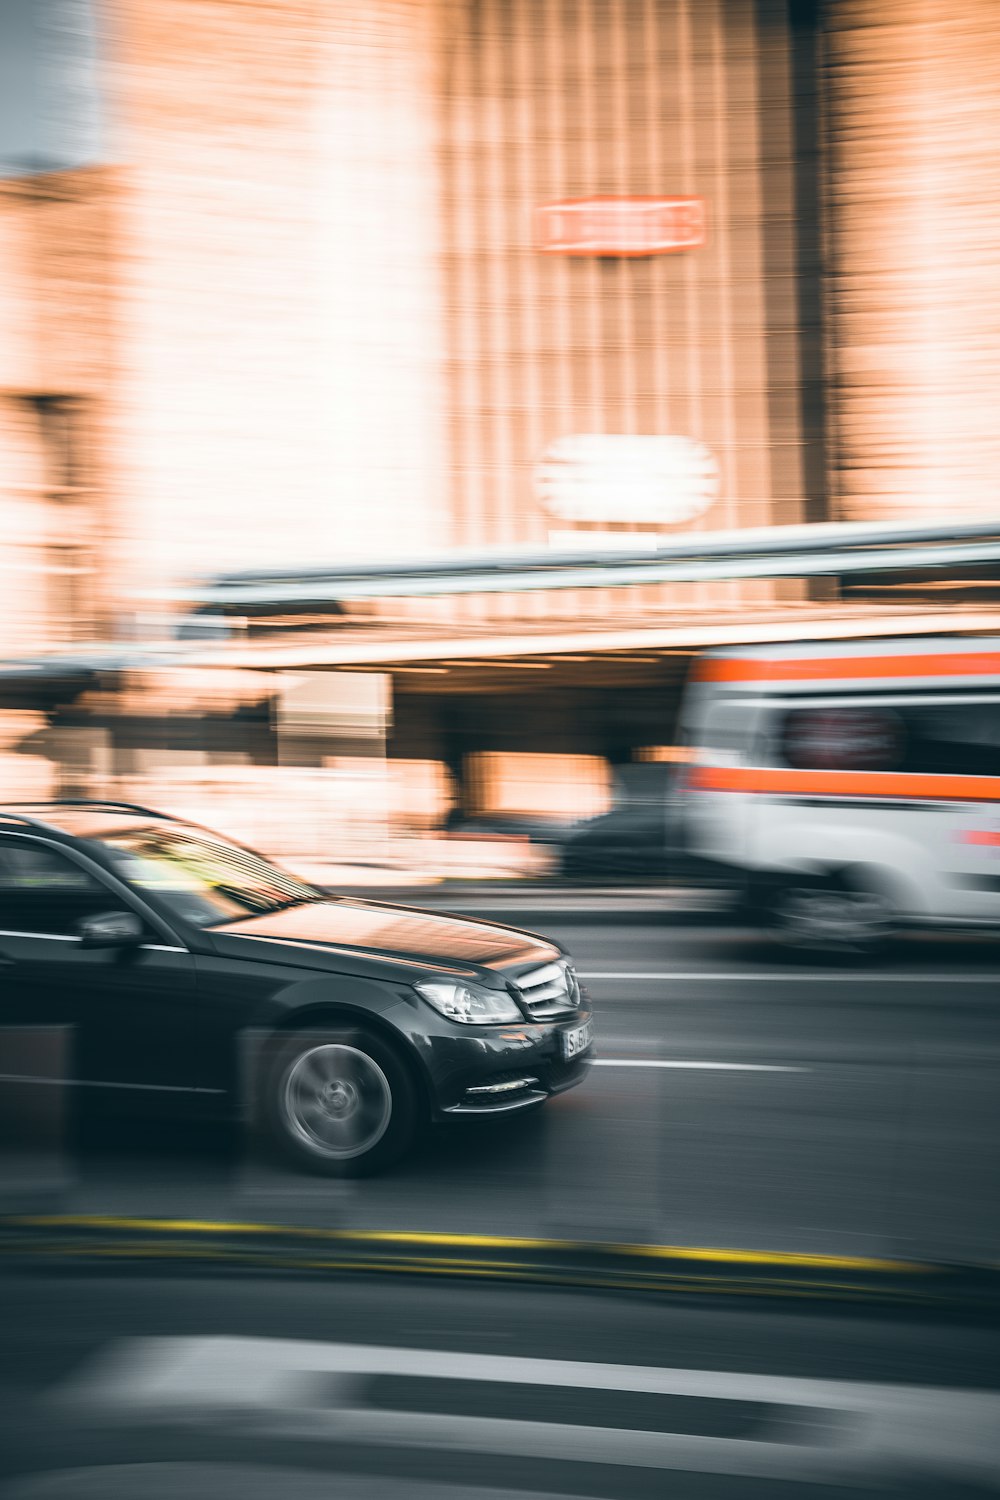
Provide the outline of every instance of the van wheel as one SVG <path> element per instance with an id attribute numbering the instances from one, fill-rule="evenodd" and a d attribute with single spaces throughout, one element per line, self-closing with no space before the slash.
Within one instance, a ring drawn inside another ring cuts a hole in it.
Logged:
<path id="1" fill-rule="evenodd" d="M 358 1177 L 380 1172 L 396 1161 L 414 1142 L 418 1133 L 419 1115 L 416 1091 L 404 1064 L 381 1039 L 362 1029 L 333 1027 L 320 1032 L 291 1035 L 272 1062 L 266 1089 L 266 1112 L 270 1135 L 282 1152 L 301 1167 L 327 1176 Z"/>
<path id="2" fill-rule="evenodd" d="M 853 884 L 840 876 L 804 877 L 781 885 L 773 895 L 770 908 L 771 925 L 777 940 L 788 949 L 844 957 L 873 957 L 884 949 L 896 929 L 896 912 L 889 898 L 882 893 Z"/>

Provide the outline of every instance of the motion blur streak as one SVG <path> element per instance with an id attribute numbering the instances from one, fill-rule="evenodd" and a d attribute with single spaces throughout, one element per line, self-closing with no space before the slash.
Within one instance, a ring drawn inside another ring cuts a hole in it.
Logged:
<path id="1" fill-rule="evenodd" d="M 312 1494 L 308 1471 L 364 1500 L 489 1490 L 654 1500 L 668 1471 L 677 1500 L 773 1500 L 782 1480 L 927 1498 L 998 1485 L 995 1319 L 1000 1169 L 1000 259 L 1000 3 L 974 0 L 0 0 L 0 1246 L 12 1375 L 0 1375 L 0 1493 L 41 1500 Z M 862 1327 L 860 1299 L 894 1310 Z"/>
<path id="2" fill-rule="evenodd" d="M 818 1482 L 888 1473 L 900 1466 L 994 1483 L 1000 1480 L 1000 1393 L 800 1379 L 713 1371 L 602 1364 L 298 1341 L 210 1338 L 178 1339 L 126 1343 L 55 1395 L 56 1405 L 79 1403 L 131 1422 L 150 1411 L 157 1421 L 214 1420 L 221 1428 L 252 1418 L 258 1430 L 363 1444 L 448 1449 L 568 1461 Z M 418 1400 L 412 1409 L 387 1410 L 365 1398 L 378 1376 L 405 1377 L 415 1394 L 422 1382 L 478 1383 L 490 1405 L 489 1391 L 505 1387 L 534 1387 L 534 1411 L 557 1391 L 571 1412 L 571 1392 L 589 1390 L 694 1398 L 718 1403 L 723 1421 L 725 1404 L 755 1404 L 763 1418 L 760 1435 L 749 1440 L 728 1436 L 701 1437 L 670 1426 L 670 1401 L 663 1402 L 666 1430 L 657 1432 L 578 1425 L 566 1415 L 557 1421 L 439 1413 Z"/>

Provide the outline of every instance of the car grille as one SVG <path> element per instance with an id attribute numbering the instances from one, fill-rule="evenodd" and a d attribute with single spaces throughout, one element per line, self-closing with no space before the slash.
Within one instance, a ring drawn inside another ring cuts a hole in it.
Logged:
<path id="1" fill-rule="evenodd" d="M 520 976 L 514 983 L 521 1005 L 533 1020 L 545 1020 L 561 1017 L 575 1012 L 580 1005 L 580 985 L 570 963 L 561 961 L 547 964 Z"/>

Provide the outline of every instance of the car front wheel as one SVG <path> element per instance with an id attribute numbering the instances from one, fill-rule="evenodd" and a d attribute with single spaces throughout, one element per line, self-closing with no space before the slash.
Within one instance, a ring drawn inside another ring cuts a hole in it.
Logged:
<path id="1" fill-rule="evenodd" d="M 303 1168 L 330 1176 L 364 1176 L 386 1169 L 412 1145 L 417 1134 L 418 1116 L 416 1092 L 406 1068 L 391 1048 L 371 1033 L 352 1028 L 323 1030 L 291 1036 L 280 1047 L 270 1069 L 266 1101 L 270 1133 L 282 1152 Z"/>

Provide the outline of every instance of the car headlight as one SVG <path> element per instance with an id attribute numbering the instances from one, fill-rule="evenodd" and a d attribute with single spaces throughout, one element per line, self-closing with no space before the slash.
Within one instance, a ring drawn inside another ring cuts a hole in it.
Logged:
<path id="1" fill-rule="evenodd" d="M 467 1024 L 491 1024 L 515 1022 L 524 1019 L 514 1000 L 506 992 L 487 989 L 466 981 L 438 980 L 423 980 L 416 983 L 415 987 L 422 997 L 448 1019 Z"/>

